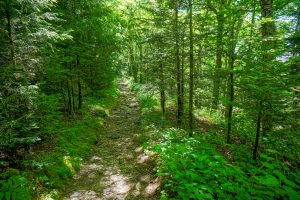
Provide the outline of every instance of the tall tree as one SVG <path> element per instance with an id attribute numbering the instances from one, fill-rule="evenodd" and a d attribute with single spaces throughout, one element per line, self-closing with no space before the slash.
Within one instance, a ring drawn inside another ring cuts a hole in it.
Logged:
<path id="1" fill-rule="evenodd" d="M 190 53 L 189 62 L 190 62 L 189 79 L 189 132 L 190 136 L 192 136 L 193 126 L 193 115 L 194 97 L 193 99 L 194 91 L 194 55 L 193 30 L 193 1 L 191 0 L 189 0 L 189 35 L 190 45 L 189 43 L 190 50 L 189 48 Z"/>
<path id="2" fill-rule="evenodd" d="M 273 19 L 273 0 L 261 0 L 261 9 L 262 25 L 261 29 L 262 39 L 262 71 L 267 75 L 270 69 L 269 63 L 273 60 L 273 56 L 270 52 L 274 47 L 274 40 L 273 36 L 275 35 L 275 25 Z M 268 90 L 263 92 L 265 92 L 262 96 L 258 103 L 258 110 L 257 121 L 256 136 L 255 143 L 253 153 L 253 158 L 255 159 L 257 158 L 257 154 L 261 129 L 262 128 L 264 134 L 270 131 L 272 126 L 270 109 L 271 109 L 271 101 Z M 260 80 L 263 87 L 263 80 Z M 263 127 L 261 124 L 263 120 Z"/>

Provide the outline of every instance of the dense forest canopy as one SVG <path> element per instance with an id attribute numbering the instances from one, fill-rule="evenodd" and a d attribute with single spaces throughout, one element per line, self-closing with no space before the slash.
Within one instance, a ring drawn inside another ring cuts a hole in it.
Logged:
<path id="1" fill-rule="evenodd" d="M 125 80 L 138 97 L 141 108 L 140 125 L 145 133 L 155 132 L 154 136 L 144 138 L 147 149 L 157 155 L 157 175 L 162 177 L 161 199 L 300 199 L 300 130 L 300 0 L 97 0 L 0 0 L 0 195 L 0 199 L 37 199 L 51 195 L 59 199 L 59 192 L 70 178 L 79 170 L 83 158 L 87 158 L 91 151 L 91 147 L 98 142 L 98 131 L 113 108 L 118 105 L 117 79 Z M 66 162 L 66 158 L 75 166 L 72 171 Z"/>

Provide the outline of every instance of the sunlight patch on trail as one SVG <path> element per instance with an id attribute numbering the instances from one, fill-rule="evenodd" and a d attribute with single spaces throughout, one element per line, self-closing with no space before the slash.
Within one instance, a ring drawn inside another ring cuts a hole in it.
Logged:
<path id="1" fill-rule="evenodd" d="M 66 191 L 67 200 L 122 200 L 126 199 L 139 200 L 148 199 L 155 200 L 159 199 L 158 194 L 160 186 L 160 181 L 155 176 L 154 165 L 151 153 L 143 150 L 142 146 L 143 142 L 140 138 L 141 130 L 139 126 L 139 121 L 140 111 L 138 102 L 134 96 L 125 85 L 120 84 L 120 104 L 112 113 L 108 118 L 105 124 L 105 131 L 99 135 L 98 141 L 95 146 L 94 153 L 89 160 L 82 166 L 80 171 L 74 178 L 73 182 L 67 186 Z"/>

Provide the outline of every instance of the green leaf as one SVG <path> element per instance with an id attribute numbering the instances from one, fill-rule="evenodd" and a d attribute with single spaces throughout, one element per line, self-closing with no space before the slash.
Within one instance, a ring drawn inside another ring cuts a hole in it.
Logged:
<path id="1" fill-rule="evenodd" d="M 274 169 L 275 168 L 274 164 L 266 163 L 268 162 L 264 162 L 262 163 L 263 165 L 264 166 L 269 169 Z"/>
<path id="2" fill-rule="evenodd" d="M 6 200 L 10 200 L 11 193 L 10 192 L 6 192 L 5 197 Z"/>
<path id="3" fill-rule="evenodd" d="M 2 200 L 3 199 L 5 194 L 3 193 L 5 192 L 0 192 L 0 200 Z"/>
<path id="4" fill-rule="evenodd" d="M 261 184 L 268 186 L 274 187 L 279 185 L 280 183 L 280 181 L 275 177 L 271 175 L 267 175 L 263 177 L 260 177 L 258 180 L 258 182 Z"/>
<path id="5" fill-rule="evenodd" d="M 286 184 L 287 185 L 294 188 L 298 188 L 300 187 L 293 182 L 289 180 L 286 180 L 284 181 Z"/>
<path id="6" fill-rule="evenodd" d="M 266 151 L 274 154 L 278 154 L 278 151 L 271 149 L 267 149 Z"/>
<path id="7" fill-rule="evenodd" d="M 260 157 L 265 159 L 268 160 L 273 160 L 275 159 L 265 154 L 261 154 Z"/>
<path id="8" fill-rule="evenodd" d="M 286 176 L 283 174 L 278 170 L 274 170 L 273 173 L 279 178 L 281 179 L 279 180 L 286 180 Z"/>
<path id="9" fill-rule="evenodd" d="M 286 190 L 290 200 L 299 200 L 300 198 L 300 196 L 297 191 L 296 191 L 292 188 L 285 186 L 282 187 Z"/>

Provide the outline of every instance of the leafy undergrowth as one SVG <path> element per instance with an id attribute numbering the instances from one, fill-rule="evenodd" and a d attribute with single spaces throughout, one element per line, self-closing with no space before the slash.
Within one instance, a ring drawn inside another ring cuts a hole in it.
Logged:
<path id="1" fill-rule="evenodd" d="M 299 194 L 300 172 L 293 173 L 283 164 L 276 158 L 277 152 L 269 149 L 267 154 L 260 154 L 260 160 L 256 163 L 248 163 L 242 167 L 237 165 L 231 164 L 221 155 L 215 150 L 215 146 L 207 142 L 206 136 L 190 138 L 186 131 L 173 128 L 161 130 L 155 130 L 155 134 L 152 136 L 149 149 L 159 154 L 158 165 L 158 176 L 162 176 L 164 188 L 162 199 L 296 199 L 300 198 Z"/>
<path id="2" fill-rule="evenodd" d="M 100 99 L 94 98 L 86 98 L 84 107 L 79 114 L 71 118 L 60 117 L 61 113 L 57 112 L 55 117 L 52 116 L 47 127 L 44 127 L 43 130 L 49 132 L 47 137 L 26 156 L 22 162 L 22 169 L 9 169 L 0 175 L 0 200 L 5 199 L 21 200 L 40 199 L 59 199 L 59 191 L 67 181 L 71 179 L 76 172 L 80 170 L 81 163 L 89 156 L 92 149 L 97 142 L 97 138 L 101 133 L 102 127 L 106 117 L 109 115 L 109 111 L 115 106 L 117 98 L 117 91 L 116 86 L 104 92 L 107 95 Z"/>
<path id="3" fill-rule="evenodd" d="M 163 119 L 161 113 L 158 106 L 158 96 L 145 86 L 128 81 L 132 89 L 136 92 L 142 108 L 142 116 L 141 123 L 144 128 L 148 142 L 144 145 L 149 150 L 155 152 L 157 156 L 157 175 L 162 178 L 162 200 L 169 199 L 278 199 L 289 199 L 293 200 L 300 199 L 300 172 L 291 168 L 282 161 L 282 157 L 280 153 L 272 149 L 265 149 L 256 162 L 251 159 L 251 152 L 247 143 L 242 145 L 236 144 L 228 145 L 224 144 L 224 138 L 218 129 L 205 130 L 205 134 L 197 132 L 193 138 L 189 137 L 187 132 L 183 129 L 174 128 L 176 125 L 171 116 L 175 114 L 168 111 Z M 202 114 L 206 122 L 220 123 L 218 115 L 208 118 Z M 210 127 L 206 125 L 206 129 Z"/>

